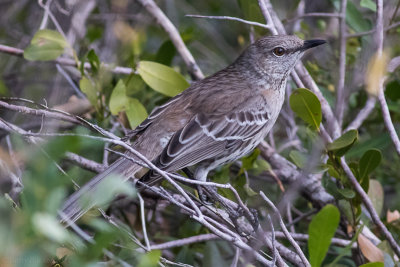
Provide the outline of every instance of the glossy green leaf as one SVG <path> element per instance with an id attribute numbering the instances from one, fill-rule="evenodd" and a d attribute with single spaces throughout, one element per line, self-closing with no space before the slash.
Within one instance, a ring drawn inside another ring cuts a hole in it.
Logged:
<path id="1" fill-rule="evenodd" d="M 383 262 L 372 262 L 368 263 L 365 264 L 359 266 L 361 267 L 383 267 L 385 266 Z"/>
<path id="2" fill-rule="evenodd" d="M 128 118 L 128 120 L 132 129 L 133 129 L 137 126 L 148 117 L 148 115 L 146 109 L 137 98 L 128 98 L 127 106 L 125 111 Z"/>
<path id="3" fill-rule="evenodd" d="M 380 151 L 380 150 L 375 149 L 371 149 L 371 150 L 366 151 L 362 157 L 361 158 L 359 164 L 359 169 L 360 177 L 363 178 L 370 174 L 373 170 L 377 168 L 377 167 L 380 163 L 382 159 L 382 155 Z"/>
<path id="4" fill-rule="evenodd" d="M 360 2 L 360 6 L 366 8 L 367 8 L 375 12 L 376 12 L 377 8 L 376 3 L 374 1 L 370 0 L 361 0 Z"/>
<path id="5" fill-rule="evenodd" d="M 374 207 L 378 214 L 379 216 L 381 213 L 383 208 L 384 200 L 384 191 L 382 186 L 379 181 L 372 179 L 370 181 L 369 179 L 369 184 L 368 195 Z"/>
<path id="6" fill-rule="evenodd" d="M 344 155 L 351 147 L 354 144 L 358 137 L 358 133 L 357 130 L 350 130 L 337 139 L 335 140 L 331 143 L 327 145 L 327 150 L 333 152 L 336 156 L 340 157 Z"/>
<path id="7" fill-rule="evenodd" d="M 126 87 L 123 81 L 119 80 L 117 84 L 114 88 L 110 97 L 109 106 L 110 110 L 113 115 L 116 115 L 121 111 L 125 109 L 127 103 L 126 88 Z"/>
<path id="8" fill-rule="evenodd" d="M 290 97 L 289 101 L 291 109 L 295 112 L 297 116 L 298 116 L 310 125 L 315 129 L 319 129 L 319 126 L 322 120 L 321 105 L 316 95 L 309 90 L 304 88 L 301 88 L 294 91 Z"/>
<path id="9" fill-rule="evenodd" d="M 181 74 L 177 72 L 173 69 L 169 67 L 155 62 L 147 61 L 140 61 L 137 69 L 139 74 L 146 83 L 148 85 L 153 89 L 163 94 L 171 97 L 177 95 L 189 86 L 189 84 Z"/>
<path id="10" fill-rule="evenodd" d="M 115 87 L 111 95 L 109 104 L 110 110 L 113 115 L 117 115 L 120 111 L 125 111 L 130 124 L 131 128 L 135 128 L 138 125 L 145 119 L 146 119 L 148 115 L 146 109 L 140 102 L 138 99 L 129 97 L 126 94 L 126 87 L 123 81 L 121 79 Z"/>
<path id="11" fill-rule="evenodd" d="M 44 61 L 53 60 L 60 56 L 64 51 L 68 44 L 64 38 L 59 32 L 51 30 L 45 29 L 44 30 L 40 30 L 36 33 L 31 41 L 30 45 L 24 50 L 24 58 L 28 60 L 35 61 Z"/>
<path id="12" fill-rule="evenodd" d="M 312 267 L 320 266 L 327 253 L 329 246 L 338 226 L 340 218 L 340 213 L 338 209 L 334 205 L 328 204 L 317 213 L 313 218 L 309 226 L 308 232 L 309 234 L 308 246 L 308 250 L 310 255 L 310 263 Z"/>
<path id="13" fill-rule="evenodd" d="M 94 106 L 98 105 L 97 104 L 97 91 L 96 87 L 92 81 L 85 77 L 83 77 L 80 81 L 79 83 L 81 91 L 86 95 L 90 103 Z"/>

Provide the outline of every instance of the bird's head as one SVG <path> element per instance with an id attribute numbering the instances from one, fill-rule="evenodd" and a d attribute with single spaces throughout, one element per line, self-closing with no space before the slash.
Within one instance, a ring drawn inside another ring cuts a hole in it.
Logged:
<path id="1" fill-rule="evenodd" d="M 282 75 L 287 76 L 302 56 L 306 50 L 327 43 L 323 40 L 307 40 L 305 41 L 293 35 L 278 35 L 274 36 L 267 36 L 259 39 L 248 47 L 244 54 L 246 58 L 251 58 L 254 68 L 267 76 L 266 78 L 282 78 Z"/>

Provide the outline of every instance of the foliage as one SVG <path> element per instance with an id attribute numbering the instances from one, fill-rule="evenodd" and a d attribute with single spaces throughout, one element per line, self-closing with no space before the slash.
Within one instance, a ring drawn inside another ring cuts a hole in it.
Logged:
<path id="1" fill-rule="evenodd" d="M 78 2 L 46 1 L 59 24 L 46 15 L 37 1 L 6 1 L 0 10 L 0 44 L 23 48 L 22 58 L 2 54 L 0 85 L 0 95 L 19 99 L 0 99 L 40 110 L 54 107 L 58 114 L 71 113 L 80 116 L 79 123 L 64 122 L 42 116 L 12 113 L 0 108 L 0 266 L 92 266 L 102 264 L 109 266 L 172 266 L 171 262 L 202 266 L 229 266 L 238 256 L 238 266 L 262 266 L 251 253 L 234 245 L 235 240 L 212 239 L 168 248 L 147 250 L 147 237 L 152 245 L 213 233 L 185 210 L 159 198 L 145 197 L 144 216 L 135 189 L 117 176 L 105 182 L 98 192 L 87 197 L 86 201 L 94 200 L 107 214 L 92 208 L 76 225 L 75 229 L 64 227 L 57 213 L 66 197 L 76 189 L 75 183 L 82 185 L 93 177 L 93 173 L 66 159 L 66 152 L 76 153 L 85 158 L 108 164 L 115 159 L 110 150 L 121 151 L 121 147 L 103 143 L 87 136 L 100 134 L 86 122 L 108 130 L 121 137 L 142 122 L 154 108 L 163 104 L 195 82 L 194 75 L 169 36 L 136 1 L 87 1 Z M 302 11 L 339 13 L 342 0 L 316 2 L 283 0 L 271 2 L 287 30 L 305 39 L 323 36 L 330 44 L 305 55 L 304 64 L 322 93 L 322 98 L 312 90 L 313 84 L 305 83 L 297 88 L 293 79 L 288 81 L 288 99 L 268 141 L 274 152 L 271 157 L 263 145 L 239 161 L 215 170 L 208 176 L 212 182 L 232 185 L 237 194 L 228 188 L 219 188 L 218 193 L 235 204 L 239 197 L 252 214 L 256 209 L 263 231 L 269 226 L 268 215 L 272 216 L 275 230 L 281 231 L 258 192 L 263 191 L 281 210 L 283 219 L 291 225 L 296 233 L 307 234 L 307 242 L 298 242 L 312 266 L 398 266 L 398 258 L 364 206 L 362 197 L 353 186 L 342 165 L 343 160 L 347 161 L 352 173 L 368 196 L 380 219 L 397 241 L 400 237 L 400 218 L 395 211 L 400 209 L 399 159 L 385 126 L 380 108 L 377 104 L 359 127 L 346 129 L 370 100 L 378 95 L 381 78 L 385 78 L 386 100 L 395 129 L 400 131 L 400 72 L 387 73 L 389 61 L 400 52 L 399 31 L 396 27 L 385 30 L 387 50 L 376 54 L 376 37 L 371 34 L 345 38 L 345 114 L 340 134 L 329 140 L 324 133 L 332 134 L 333 122 L 328 120 L 322 107 L 326 104 L 335 111 L 341 43 L 337 17 L 298 17 Z M 270 33 L 268 29 L 226 20 L 200 19 L 185 17 L 189 12 L 211 15 L 227 15 L 265 24 L 265 18 L 257 0 L 194 1 L 157 1 L 157 3 L 177 29 L 181 38 L 206 76 L 228 65 L 253 39 Z M 346 35 L 376 30 L 377 4 L 371 0 L 349 0 L 345 14 Z M 274 255 L 272 249 L 265 246 L 258 231 L 244 236 L 240 227 L 245 218 L 229 221 L 225 207 L 220 202 L 210 206 L 199 204 L 202 210 L 212 211 L 218 220 L 213 226 L 242 234 L 240 239 L 267 258 Z M 399 21 L 398 2 L 384 1 L 386 26 Z M 3 126 L 3 121 L 17 125 L 29 133 L 22 137 Z M 194 187 L 181 183 L 182 188 L 193 198 L 200 198 Z M 363 228 L 371 230 L 379 242 L 366 236 Z M 315 200 L 326 193 L 333 197 L 327 202 Z M 307 195 L 304 183 L 316 189 L 313 195 Z M 332 241 L 333 237 L 348 241 L 345 246 Z M 278 237 L 276 241 L 292 250 L 288 242 Z M 46 133 L 63 132 L 65 136 L 48 137 Z M 307 179 L 316 178 L 322 185 L 309 184 Z M 173 193 L 172 186 L 164 181 L 163 188 Z M 108 202 L 116 193 L 120 196 L 109 206 Z M 40 138 L 30 136 L 31 132 L 41 134 Z M 240 209 L 238 213 L 246 215 L 246 210 Z"/>

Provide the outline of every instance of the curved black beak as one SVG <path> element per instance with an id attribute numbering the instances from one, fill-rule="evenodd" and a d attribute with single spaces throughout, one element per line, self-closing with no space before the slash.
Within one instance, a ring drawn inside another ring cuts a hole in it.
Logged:
<path id="1" fill-rule="evenodd" d="M 303 51 L 307 50 L 314 47 L 327 43 L 326 42 L 325 40 L 315 39 L 313 40 L 308 40 L 304 41 L 304 43 L 302 47 L 300 49 Z"/>

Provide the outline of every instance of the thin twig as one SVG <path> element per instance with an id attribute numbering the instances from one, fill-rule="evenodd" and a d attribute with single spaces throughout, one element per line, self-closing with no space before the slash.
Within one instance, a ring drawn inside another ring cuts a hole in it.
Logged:
<path id="1" fill-rule="evenodd" d="M 119 74 L 124 74 L 129 75 L 133 73 L 137 73 L 136 71 L 131 68 L 118 66 L 114 67 L 111 65 L 113 64 L 103 63 L 105 68 L 110 70 L 112 73 Z M 24 50 L 4 45 L 0 44 L 0 52 L 20 57 L 23 57 Z M 51 62 L 57 64 L 69 66 L 78 67 L 77 63 L 74 59 L 63 57 L 59 58 L 48 62 Z M 90 63 L 86 62 L 84 64 L 84 68 L 87 69 L 91 69 L 91 67 Z M 83 64 L 79 61 L 79 65 Z"/>
<path id="2" fill-rule="evenodd" d="M 291 22 L 307 17 L 317 17 L 340 18 L 342 17 L 342 14 L 332 13 L 314 12 L 309 12 L 311 13 L 306 13 L 302 15 L 292 18 L 288 19 L 287 22 Z"/>
<path id="3" fill-rule="evenodd" d="M 374 108 L 376 103 L 376 97 L 371 97 L 373 96 L 369 97 L 365 105 L 359 112 L 357 115 L 352 121 L 346 128 L 343 132 L 346 132 L 352 129 L 358 129 L 367 118 Z"/>
<path id="4" fill-rule="evenodd" d="M 164 29 L 169 36 L 172 42 L 175 46 L 178 52 L 181 56 L 187 67 L 190 73 L 198 80 L 205 78 L 192 55 L 184 43 L 177 29 L 159 7 L 155 3 L 153 0 L 137 0 L 156 20 L 159 25 Z"/>
<path id="5" fill-rule="evenodd" d="M 305 266 L 311 266 L 301 249 L 294 239 L 292 237 L 286 227 L 283 221 L 278 209 L 275 206 L 266 196 L 261 190 L 260 192 L 259 192 L 261 196 L 273 210 L 276 214 L 278 217 L 279 222 L 282 230 L 292 246 L 294 247 L 297 253 L 300 257 L 302 261 Z"/>
<path id="6" fill-rule="evenodd" d="M 184 16 L 187 16 L 185 17 L 200 18 L 212 19 L 221 20 L 228 20 L 237 21 L 246 24 L 254 26 L 263 27 L 261 28 L 271 29 L 271 27 L 265 24 L 260 23 L 258 22 L 250 21 L 235 17 L 227 16 L 214 16 L 196 15 L 189 14 Z"/>
<path id="7" fill-rule="evenodd" d="M 168 249 L 176 247 L 180 247 L 191 244 L 196 243 L 213 240 L 219 239 L 218 235 L 212 234 L 201 234 L 203 235 L 199 235 L 175 240 L 160 244 L 151 245 L 150 248 L 152 250 L 159 250 Z"/>
<path id="8" fill-rule="evenodd" d="M 277 253 L 276 248 L 276 243 L 275 245 L 276 240 L 274 227 L 270 216 L 268 213 L 267 217 L 270 225 L 272 237 L 271 241 L 272 243 L 272 249 L 273 253 L 272 266 L 274 266 L 276 262 L 277 258 L 276 253 Z"/>
<path id="9" fill-rule="evenodd" d="M 267 5 L 267 1 L 262 0 L 258 0 L 259 6 L 266 21 L 266 23 L 270 28 L 270 30 L 273 35 L 277 35 L 278 33 L 277 29 L 274 26 L 274 24 L 269 10 L 268 9 Z"/>
<path id="10" fill-rule="evenodd" d="M 93 172 L 98 173 L 103 171 L 106 169 L 104 165 L 101 164 L 91 160 L 85 158 L 81 156 L 71 152 L 66 152 L 65 157 L 68 160 L 75 163 L 75 164 L 84 169 L 89 170 Z"/>
<path id="11" fill-rule="evenodd" d="M 339 76 L 337 85 L 336 90 L 336 100 L 335 111 L 339 126 L 343 125 L 342 124 L 345 105 L 345 85 L 346 63 L 346 28 L 347 30 L 346 20 L 347 0 L 341 0 L 340 11 L 341 16 L 339 20 L 340 21 L 339 38 Z"/>
<path id="12" fill-rule="evenodd" d="M 379 228 L 381 232 L 385 237 L 396 255 L 400 257 L 400 246 L 389 231 L 384 224 L 380 219 L 370 199 L 367 194 L 358 182 L 352 171 L 343 158 L 342 157 L 340 163 L 342 167 L 354 188 L 361 198 L 363 203 L 367 209 L 371 216 L 373 223 Z"/>
<path id="13" fill-rule="evenodd" d="M 345 37 L 348 38 L 354 38 L 361 37 L 367 35 L 373 34 L 377 30 L 376 28 L 368 31 L 352 34 L 349 34 Z M 398 27 L 400 26 L 400 21 L 395 23 L 394 23 L 384 28 L 384 30 L 385 32 Z"/>
<path id="14" fill-rule="evenodd" d="M 230 266 L 231 267 L 237 267 L 238 265 L 240 254 L 241 250 L 238 248 L 236 248 L 235 251 L 235 255 L 233 260 Z"/>
<path id="15" fill-rule="evenodd" d="M 145 239 L 145 244 L 149 252 L 151 249 L 151 248 L 148 236 L 147 234 L 146 221 L 144 206 L 144 202 L 142 197 L 140 193 L 141 192 L 137 192 L 137 195 L 139 199 L 140 206 L 141 222 L 143 231 L 144 241 Z"/>
<path id="16" fill-rule="evenodd" d="M 344 247 L 348 246 L 351 242 L 352 241 L 348 240 L 337 238 L 332 238 L 331 240 L 331 244 L 334 245 L 342 247 Z M 310 236 L 306 234 L 294 233 L 290 233 L 293 238 L 298 241 L 308 241 L 309 237 Z M 276 231 L 275 232 L 276 238 L 286 238 L 286 236 L 284 232 Z M 356 248 L 358 244 L 354 244 L 353 243 L 352 248 Z"/>
<path id="17" fill-rule="evenodd" d="M 380 77 L 379 85 L 379 89 L 378 100 L 380 104 L 384 123 L 387 129 L 388 130 L 396 151 L 400 157 L 400 141 L 392 121 L 387 103 L 385 98 L 383 86 L 384 81 L 384 77 Z M 382 56 L 383 52 L 383 41 L 384 37 L 383 22 L 383 0 L 376 0 L 377 6 L 376 38 L 377 48 L 377 55 L 378 57 Z"/>

